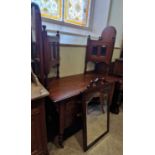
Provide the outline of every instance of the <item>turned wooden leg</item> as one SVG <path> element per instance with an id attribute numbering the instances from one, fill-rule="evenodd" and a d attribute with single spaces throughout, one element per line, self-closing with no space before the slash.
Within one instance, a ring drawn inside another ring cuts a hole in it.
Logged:
<path id="1" fill-rule="evenodd" d="M 100 98 L 100 105 L 102 113 L 105 113 L 104 108 L 104 96 L 103 95 L 105 94 L 102 94 Z"/>
<path id="2" fill-rule="evenodd" d="M 117 105 L 118 97 L 119 92 L 118 94 L 119 90 L 119 83 L 117 82 L 115 82 L 114 92 L 113 93 L 111 101 L 112 102 L 110 106 L 110 111 L 115 114 L 118 114 L 119 112 L 118 103 Z"/>
<path id="3" fill-rule="evenodd" d="M 65 147 L 63 145 L 63 139 L 64 131 L 65 117 L 65 111 L 64 113 L 65 104 L 63 103 L 59 103 L 59 132 L 58 141 L 61 148 Z"/>

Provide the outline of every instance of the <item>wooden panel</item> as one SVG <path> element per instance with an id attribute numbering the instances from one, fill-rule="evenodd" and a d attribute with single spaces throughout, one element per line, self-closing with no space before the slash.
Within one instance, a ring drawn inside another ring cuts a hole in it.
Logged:
<path id="1" fill-rule="evenodd" d="M 31 22 L 32 20 L 31 25 L 31 61 L 32 59 L 31 64 L 31 66 L 33 69 L 35 73 L 38 77 L 40 79 L 41 83 L 44 83 L 44 75 L 43 58 L 43 53 L 42 36 L 41 19 L 40 11 L 39 7 L 35 3 L 31 3 Z"/>
<path id="2" fill-rule="evenodd" d="M 123 79 L 115 76 L 103 76 L 103 74 L 97 74 L 91 73 L 89 74 L 83 74 L 72 76 L 67 77 L 59 79 L 57 79 L 49 81 L 48 89 L 50 93 L 50 98 L 55 102 L 61 101 L 77 95 L 78 95 L 85 90 L 86 86 L 88 85 L 90 81 L 98 77 L 105 77 L 105 78 L 108 82 L 115 83 L 113 82 L 121 80 Z"/>
<path id="3" fill-rule="evenodd" d="M 59 43 L 60 35 L 59 37 L 59 32 L 58 30 L 56 36 L 48 36 L 47 34 L 46 27 L 44 24 L 43 28 L 42 37 L 43 35 L 43 40 L 44 60 L 45 80 L 45 84 L 47 84 L 48 80 L 48 75 L 50 71 L 51 67 L 56 67 L 57 69 L 57 75 L 55 76 L 59 77 Z"/>
<path id="4" fill-rule="evenodd" d="M 36 155 L 42 155 L 47 154 L 47 138 L 46 133 L 45 116 L 45 112 L 43 99 L 38 100 L 30 101 L 32 102 L 31 105 L 31 154 Z"/>
<path id="5" fill-rule="evenodd" d="M 65 128 L 69 127 L 72 123 L 74 123 L 76 117 L 77 117 L 79 103 L 78 105 L 77 101 L 78 103 L 78 98 L 76 97 L 74 98 L 72 98 L 68 100 L 65 104 Z"/>
<path id="6" fill-rule="evenodd" d="M 106 27 L 103 31 L 101 37 L 97 40 L 93 40 L 88 36 L 86 52 L 86 63 L 89 61 L 92 61 L 96 63 L 103 62 L 107 64 L 110 64 L 113 52 L 115 40 L 116 35 L 116 31 L 114 27 L 110 26 L 108 27 Z M 96 55 L 94 55 L 94 48 L 96 51 Z M 86 65 L 85 66 L 85 73 L 86 71 Z"/>
<path id="7" fill-rule="evenodd" d="M 42 134 L 40 128 L 41 130 L 41 123 L 40 125 L 41 118 L 40 120 L 41 115 L 40 110 L 37 108 L 33 109 L 32 109 L 31 124 L 31 150 L 32 154 L 41 154 L 43 152 L 42 139 L 40 138 L 41 134 Z"/>
<path id="8" fill-rule="evenodd" d="M 113 74 L 116 75 L 124 76 L 123 75 L 123 59 L 117 59 L 114 64 Z"/>

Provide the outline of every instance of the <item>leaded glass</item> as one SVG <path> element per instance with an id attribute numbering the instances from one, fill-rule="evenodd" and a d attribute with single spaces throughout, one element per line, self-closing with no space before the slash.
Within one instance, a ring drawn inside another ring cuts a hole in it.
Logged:
<path id="1" fill-rule="evenodd" d="M 34 2 L 39 5 L 41 12 L 41 16 L 47 18 L 58 20 L 62 20 L 62 0 L 31 0 Z"/>
<path id="2" fill-rule="evenodd" d="M 88 20 L 88 14 L 90 2 L 90 0 L 65 0 L 65 5 L 64 16 L 65 14 L 64 19 L 64 21 L 68 23 L 71 23 L 77 25 L 83 26 L 87 26 L 88 22 L 87 24 Z"/>

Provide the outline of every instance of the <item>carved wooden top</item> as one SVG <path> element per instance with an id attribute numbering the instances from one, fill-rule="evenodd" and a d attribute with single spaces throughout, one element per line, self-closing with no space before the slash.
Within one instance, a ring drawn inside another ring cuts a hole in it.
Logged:
<path id="1" fill-rule="evenodd" d="M 50 81 L 49 80 L 48 86 L 48 90 L 50 94 L 49 96 L 54 102 L 58 102 L 66 99 L 80 94 L 81 92 L 85 91 L 86 87 L 89 85 L 90 81 L 95 79 L 98 78 L 104 78 L 102 77 L 104 76 L 100 74 L 88 73 L 87 74 L 83 74 L 71 76 L 58 79 L 54 79 Z M 104 79 L 109 82 L 112 83 L 116 81 L 122 81 L 122 78 L 113 76 L 106 76 L 108 77 L 104 77 L 105 78 L 101 80 L 103 83 Z"/>
<path id="2" fill-rule="evenodd" d="M 106 83 L 108 83 L 105 79 L 104 77 L 99 77 L 101 78 L 97 78 L 95 79 L 90 81 L 90 83 L 87 87 L 86 89 L 94 88 L 95 87 L 102 86 Z"/>
<path id="3" fill-rule="evenodd" d="M 102 33 L 98 40 L 94 40 L 89 36 L 88 35 L 87 44 L 86 52 L 85 69 L 85 73 L 86 71 L 86 65 L 88 61 L 93 61 L 91 62 L 99 63 L 103 62 L 107 64 L 108 66 L 111 62 L 114 46 L 116 35 L 116 29 L 114 27 L 110 26 L 109 26 L 105 28 Z"/>
<path id="4" fill-rule="evenodd" d="M 105 28 L 102 33 L 101 38 L 103 41 L 108 42 L 115 42 L 116 32 L 116 31 L 115 27 L 111 26 L 109 26 Z"/>

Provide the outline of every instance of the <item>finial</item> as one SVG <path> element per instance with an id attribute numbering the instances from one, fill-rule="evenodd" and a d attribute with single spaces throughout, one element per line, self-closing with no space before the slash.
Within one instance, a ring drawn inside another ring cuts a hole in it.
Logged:
<path id="1" fill-rule="evenodd" d="M 43 31 L 46 31 L 46 25 L 41 26 L 43 27 Z"/>
<path id="2" fill-rule="evenodd" d="M 58 30 L 56 36 L 59 37 L 60 37 L 60 34 Z"/>

